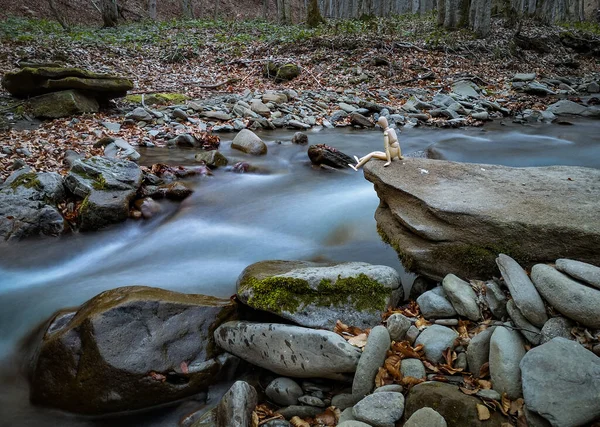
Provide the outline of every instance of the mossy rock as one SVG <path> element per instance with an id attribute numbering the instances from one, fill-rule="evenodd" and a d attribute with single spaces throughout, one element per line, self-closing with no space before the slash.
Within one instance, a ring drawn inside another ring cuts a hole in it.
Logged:
<path id="1" fill-rule="evenodd" d="M 26 97 L 38 95 L 64 89 L 85 89 L 95 94 L 102 94 L 106 98 L 124 96 L 127 90 L 133 89 L 133 83 L 129 80 L 114 75 L 97 73 L 77 68 L 51 67 L 26 67 L 19 70 L 6 73 L 1 82 L 3 87 L 15 97 Z M 85 85 L 81 81 L 88 81 Z"/>
<path id="2" fill-rule="evenodd" d="M 156 288 L 136 286 L 119 288 L 104 292 L 87 302 L 76 311 L 60 312 L 50 320 L 36 354 L 30 375 L 31 381 L 31 399 L 33 403 L 82 414 L 96 415 L 147 408 L 181 399 L 202 392 L 220 379 L 228 359 L 216 345 L 213 337 L 214 331 L 220 324 L 236 318 L 236 306 L 229 301 L 208 296 L 184 294 Z"/>
<path id="3" fill-rule="evenodd" d="M 74 90 L 65 90 L 63 91 L 50 93 L 33 98 L 28 102 L 35 117 L 45 119 L 53 119 L 67 117 L 80 114 L 98 112 L 99 108 L 98 102 L 94 99 Z"/>
<path id="4" fill-rule="evenodd" d="M 190 98 L 184 94 L 178 93 L 157 93 L 155 94 L 151 94 L 144 96 L 144 103 L 147 105 L 163 105 L 180 104 Z M 134 95 L 129 95 L 125 98 L 128 102 L 141 104 L 142 100 L 142 95 L 136 94 Z"/>
<path id="5" fill-rule="evenodd" d="M 276 82 L 287 81 L 291 80 L 295 78 L 300 75 L 300 67 L 295 64 L 291 63 L 282 64 L 278 64 L 274 62 L 269 62 L 265 65 L 264 72 L 265 76 L 269 77 L 274 78 Z"/>
<path id="6" fill-rule="evenodd" d="M 381 312 L 386 310 L 388 306 L 396 304 L 403 296 L 403 290 L 398 273 L 392 267 L 372 265 L 364 263 L 320 264 L 301 261 L 263 261 L 247 267 L 239 277 L 237 285 L 238 296 L 242 302 L 253 308 L 273 313 L 303 326 L 316 328 L 333 329 L 337 320 L 360 327 L 370 327 L 379 323 Z"/>

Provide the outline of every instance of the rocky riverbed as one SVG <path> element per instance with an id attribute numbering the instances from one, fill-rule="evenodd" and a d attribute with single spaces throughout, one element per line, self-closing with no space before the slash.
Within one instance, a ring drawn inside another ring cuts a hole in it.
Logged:
<path id="1" fill-rule="evenodd" d="M 600 267 L 563 258 L 552 264 L 535 264 L 530 275 L 513 259 L 500 253 L 496 260 L 498 279 L 466 281 L 450 273 L 439 283 L 425 281 L 415 285 L 409 301 L 396 292 L 399 277 L 389 267 L 358 263 L 320 265 L 302 262 L 265 261 L 248 267 L 238 281 L 238 298 L 231 301 L 143 287 L 118 288 L 98 295 L 78 308 L 59 311 L 28 342 L 31 397 L 35 404 L 58 408 L 79 414 L 103 415 L 154 407 L 208 390 L 219 381 L 238 379 L 216 405 L 185 416 L 181 426 L 362 426 L 391 427 L 403 422 L 405 426 L 526 425 L 579 426 L 594 422 L 600 415 L 600 330 L 597 322 L 600 303 Z M 347 324 L 335 318 L 346 315 Z"/>

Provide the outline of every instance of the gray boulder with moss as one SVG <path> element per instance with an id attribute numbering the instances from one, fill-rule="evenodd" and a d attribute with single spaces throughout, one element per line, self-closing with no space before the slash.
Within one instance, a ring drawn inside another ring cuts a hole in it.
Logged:
<path id="1" fill-rule="evenodd" d="M 96 99 L 82 94 L 81 92 L 73 90 L 65 90 L 63 91 L 55 92 L 42 95 L 30 99 L 29 102 L 33 115 L 38 118 L 45 118 L 52 119 L 66 117 L 86 113 L 99 112 L 99 105 Z"/>
<path id="2" fill-rule="evenodd" d="M 298 378 L 325 378 L 337 380 L 348 380 L 348 374 L 355 373 L 361 353 L 360 349 L 349 344 L 339 335 L 330 331 L 318 330 L 289 325 L 270 323 L 256 323 L 241 321 L 230 321 L 217 328 L 214 334 L 216 343 L 226 351 L 247 361 L 252 364 L 269 370 L 280 375 Z"/>
<path id="3" fill-rule="evenodd" d="M 95 415 L 146 408 L 175 401 L 198 393 L 224 377 L 228 367 L 234 360 L 214 344 L 213 332 L 223 322 L 235 317 L 235 307 L 230 301 L 202 295 L 183 294 L 155 288 L 137 286 L 113 289 L 100 294 L 84 304 L 78 309 L 59 312 L 49 321 L 32 363 L 31 374 L 31 399 L 33 403 L 82 414 Z"/>
<path id="4" fill-rule="evenodd" d="M 22 98 L 53 92 L 72 89 L 81 90 L 87 95 L 103 99 L 110 99 L 125 96 L 128 90 L 134 88 L 131 80 L 113 75 L 97 73 L 77 68 L 53 67 L 25 67 L 18 70 L 6 73 L 2 79 L 1 84 L 11 95 Z"/>
<path id="5" fill-rule="evenodd" d="M 56 205 L 65 199 L 65 190 L 62 183 L 62 177 L 57 173 L 36 173 L 28 168 L 23 168 L 11 174 L 8 178 L 0 187 L 0 239 L 11 241 L 16 241 L 24 238 L 42 235 L 53 236 L 60 234 L 64 228 L 64 220 Z"/>
<path id="6" fill-rule="evenodd" d="M 338 319 L 347 324 L 363 328 L 372 327 L 380 323 L 382 313 L 389 306 L 395 306 L 403 297 L 403 290 L 398 272 L 390 267 L 357 262 L 334 264 L 324 264 L 301 261 L 263 261 L 248 266 L 241 274 L 237 282 L 237 293 L 240 301 L 253 308 L 270 312 L 304 326 L 314 328 L 333 329 Z"/>
<path id="7" fill-rule="evenodd" d="M 83 200 L 79 208 L 79 226 L 81 230 L 94 230 L 115 223 L 123 221 L 129 217 L 129 206 L 141 185 L 143 177 L 141 169 L 132 161 L 96 156 L 89 159 L 78 159 L 74 161 L 72 166 L 64 181 L 66 186 L 71 193 Z"/>
<path id="8" fill-rule="evenodd" d="M 384 161 L 374 160 L 366 164 L 364 169 L 365 177 L 372 182 L 381 202 L 375 214 L 380 236 L 396 250 L 406 268 L 440 281 L 449 271 L 460 277 L 487 279 L 498 274 L 495 259 L 499 253 L 508 254 L 527 270 L 537 263 L 551 262 L 565 256 L 595 265 L 600 265 L 600 223 L 597 219 L 600 208 L 600 170 L 590 168 L 561 166 L 517 168 L 502 166 L 451 162 L 419 158 L 405 158 L 384 168 Z"/>

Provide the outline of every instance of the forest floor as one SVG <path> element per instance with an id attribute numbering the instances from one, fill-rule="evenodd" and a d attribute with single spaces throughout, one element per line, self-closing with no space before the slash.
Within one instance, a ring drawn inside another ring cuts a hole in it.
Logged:
<path id="1" fill-rule="evenodd" d="M 486 39 L 477 39 L 469 30 L 449 31 L 437 28 L 434 17 L 403 16 L 386 19 L 333 21 L 315 30 L 300 26 L 281 26 L 261 21 L 171 21 L 128 24 L 115 29 L 76 27 L 65 33 L 56 22 L 10 18 L 0 22 L 0 75 L 15 68 L 22 60 L 47 61 L 130 77 L 134 82 L 134 93 L 172 92 L 182 94 L 192 99 L 205 99 L 219 93 L 240 93 L 245 90 L 286 89 L 343 92 L 351 87 L 360 97 L 379 102 L 383 89 L 418 87 L 444 92 L 459 78 L 469 77 L 486 90 L 489 98 L 501 98 L 512 111 L 541 107 L 557 100 L 553 97 L 538 97 L 512 91 L 509 83 L 516 72 L 536 73 L 538 78 L 562 76 L 590 76 L 599 73 L 599 58 L 581 51 L 587 46 L 600 43 L 600 27 L 596 24 L 576 24 L 569 26 L 543 26 L 533 21 L 521 22 L 518 30 L 501 19 L 494 19 L 492 32 Z M 32 130 L 12 130 L 0 135 L 0 145 L 51 140 L 66 149 L 83 131 L 95 128 L 104 116 L 100 113 L 83 117 L 75 126 L 68 120 L 54 120 Z M 302 68 L 300 76 L 289 82 L 277 83 L 262 74 L 266 62 L 273 59 L 294 62 Z M 5 92 L 0 92 L 0 112 L 27 116 L 23 107 Z M 46 170 L 61 169 L 61 156 L 49 156 L 43 159 L 24 159 L 38 170 L 42 161 Z M 383 104 L 400 107 L 407 99 L 388 96 Z M 116 105 L 126 111 L 128 104 L 121 99 Z M 92 152 L 91 146 L 80 148 L 88 154 Z M 6 168 L 9 158 L 0 158 Z M 204 87 L 219 84 L 216 88 Z"/>

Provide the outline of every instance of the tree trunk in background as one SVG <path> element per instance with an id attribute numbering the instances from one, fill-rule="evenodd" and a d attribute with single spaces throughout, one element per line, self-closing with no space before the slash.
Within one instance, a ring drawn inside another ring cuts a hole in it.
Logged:
<path id="1" fill-rule="evenodd" d="M 316 28 L 324 21 L 319 9 L 318 2 L 317 0 L 311 0 L 308 6 L 306 23 L 309 28 Z"/>
<path id="2" fill-rule="evenodd" d="M 103 27 L 105 28 L 112 27 L 116 27 L 118 24 L 118 7 L 117 0 L 101 0 L 100 3 L 101 13 L 102 11 Z"/>
<path id="3" fill-rule="evenodd" d="M 262 13 L 263 19 L 267 20 L 268 16 L 268 0 L 263 0 L 262 3 Z"/>
<path id="4" fill-rule="evenodd" d="M 278 0 L 276 1 L 278 17 L 278 22 L 285 25 L 291 23 L 290 8 L 289 1 L 291 0 Z"/>
<path id="5" fill-rule="evenodd" d="M 446 8 L 445 4 L 446 0 L 438 0 L 437 13 L 437 24 L 440 28 L 444 25 L 445 19 L 445 14 Z"/>
<path id="6" fill-rule="evenodd" d="M 48 0 L 49 6 L 52 13 L 63 29 L 67 31 L 70 31 L 70 27 L 67 21 L 64 16 L 60 13 L 55 4 L 54 0 Z"/>
<path id="7" fill-rule="evenodd" d="M 469 0 L 445 0 L 445 7 L 444 22 L 443 26 L 448 29 L 455 29 L 465 27 L 468 22 L 469 6 Z"/>
<path id="8" fill-rule="evenodd" d="M 151 19 L 156 20 L 157 16 L 157 1 L 155 0 L 148 0 L 148 14 Z"/>
<path id="9" fill-rule="evenodd" d="M 193 19 L 194 17 L 192 0 L 180 0 L 181 8 L 182 15 L 187 19 Z"/>
<path id="10" fill-rule="evenodd" d="M 469 27 L 480 37 L 485 37 L 491 32 L 491 8 L 492 10 L 491 0 L 471 0 L 471 3 L 469 13 Z"/>

